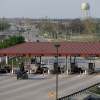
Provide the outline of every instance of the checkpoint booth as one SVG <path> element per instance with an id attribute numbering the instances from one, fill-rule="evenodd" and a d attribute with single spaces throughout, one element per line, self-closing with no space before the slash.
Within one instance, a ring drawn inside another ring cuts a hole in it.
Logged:
<path id="1" fill-rule="evenodd" d="M 44 57 L 53 57 L 58 56 L 58 58 L 61 57 L 65 57 L 66 61 L 65 65 L 66 69 L 65 67 L 66 72 L 70 73 L 72 72 L 76 72 L 81 69 L 78 68 L 75 62 L 73 63 L 72 64 L 70 60 L 70 66 L 68 66 L 68 57 L 77 57 L 75 58 L 80 57 L 99 57 L 100 55 L 100 42 L 56 42 L 56 43 L 60 45 L 58 48 L 58 52 L 57 50 L 54 45 L 55 45 L 55 42 L 26 42 L 25 43 L 19 44 L 16 45 L 8 48 L 0 49 L 0 57 L 6 56 L 9 57 L 27 57 L 25 56 L 32 57 L 39 57 L 40 59 L 40 63 L 43 56 Z M 95 64 L 93 63 L 88 63 L 88 71 L 86 72 L 91 73 L 95 71 Z M 12 69 L 13 71 L 13 67 L 12 65 Z"/>

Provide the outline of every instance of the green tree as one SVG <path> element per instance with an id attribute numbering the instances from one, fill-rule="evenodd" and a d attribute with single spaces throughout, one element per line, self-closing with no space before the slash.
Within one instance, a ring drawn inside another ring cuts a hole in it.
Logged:
<path id="1" fill-rule="evenodd" d="M 4 21 L 0 21 L 0 31 L 8 30 L 10 28 L 10 24 L 8 22 Z"/>
<path id="2" fill-rule="evenodd" d="M 0 48 L 5 48 L 18 44 L 25 42 L 25 41 L 24 37 L 20 36 L 10 36 L 9 38 L 4 40 L 0 42 Z"/>
<path id="3" fill-rule="evenodd" d="M 84 27 L 84 29 L 83 33 L 86 34 L 92 34 L 96 32 L 96 24 L 93 19 L 87 19 L 82 22 Z"/>

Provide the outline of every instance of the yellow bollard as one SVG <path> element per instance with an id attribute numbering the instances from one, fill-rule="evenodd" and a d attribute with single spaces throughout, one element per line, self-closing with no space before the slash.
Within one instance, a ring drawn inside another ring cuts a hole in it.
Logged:
<path id="1" fill-rule="evenodd" d="M 49 100 L 55 100 L 56 94 L 55 92 L 51 91 L 49 91 L 48 94 Z"/>

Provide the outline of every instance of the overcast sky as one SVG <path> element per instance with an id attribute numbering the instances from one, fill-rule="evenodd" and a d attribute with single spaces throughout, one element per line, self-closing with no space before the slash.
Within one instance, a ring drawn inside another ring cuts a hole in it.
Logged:
<path id="1" fill-rule="evenodd" d="M 47 16 L 51 18 L 78 18 L 82 16 L 80 8 L 81 7 L 81 3 L 85 0 L 0 0 L 0 17 L 24 17 L 37 18 L 41 18 Z M 91 11 L 90 12 L 92 17 L 100 17 L 100 0 L 86 0 L 90 3 L 91 9 Z"/>

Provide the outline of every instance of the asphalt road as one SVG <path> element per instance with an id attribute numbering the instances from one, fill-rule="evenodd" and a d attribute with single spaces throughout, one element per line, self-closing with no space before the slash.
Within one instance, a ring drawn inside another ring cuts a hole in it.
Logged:
<path id="1" fill-rule="evenodd" d="M 45 75 L 43 78 L 43 75 L 31 75 L 29 80 L 17 80 L 15 79 L 17 78 L 12 76 L 8 75 L 6 76 L 0 76 L 0 100 L 51 100 L 55 99 L 55 86 L 56 88 L 55 81 L 55 76 L 51 76 Z M 85 75 L 81 75 L 69 76 L 63 75 L 61 76 L 60 74 L 59 79 L 59 97 L 64 96 L 77 91 L 81 89 L 86 88 L 88 86 L 90 86 L 94 84 L 95 83 L 100 82 L 100 75 L 89 75 L 91 76 Z M 52 96 L 52 91 L 53 93 L 54 96 Z"/>
<path id="2" fill-rule="evenodd" d="M 47 42 L 48 40 L 43 37 L 40 36 L 38 32 L 34 31 L 36 30 L 34 29 L 29 32 L 25 32 L 22 34 L 25 38 L 26 41 L 35 42 L 38 40 L 41 42 Z"/>

